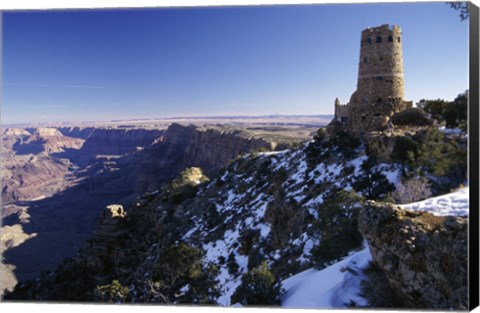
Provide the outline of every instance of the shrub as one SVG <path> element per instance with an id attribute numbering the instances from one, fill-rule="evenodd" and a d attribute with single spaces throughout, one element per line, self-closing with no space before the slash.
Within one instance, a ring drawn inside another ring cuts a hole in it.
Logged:
<path id="1" fill-rule="evenodd" d="M 445 116 L 447 111 L 450 104 L 449 102 L 441 99 L 431 100 L 424 100 L 424 99 L 419 102 L 419 108 L 425 111 L 431 118 L 441 122 L 445 121 Z"/>
<path id="2" fill-rule="evenodd" d="M 327 141 L 324 132 L 319 132 L 313 141 L 305 149 L 307 165 L 311 168 L 323 161 L 331 157 L 349 159 L 353 157 L 356 153 L 358 148 L 361 144 L 360 140 L 343 131 L 338 131 L 335 136 Z"/>
<path id="3" fill-rule="evenodd" d="M 360 193 L 368 199 L 373 200 L 380 200 L 385 198 L 388 194 L 390 192 L 394 191 L 395 187 L 391 184 L 381 170 L 377 168 L 378 162 L 374 156 L 370 156 L 362 163 L 361 168 L 361 174 L 353 177 L 352 186 L 354 190 Z"/>
<path id="4" fill-rule="evenodd" d="M 431 189 L 434 194 L 448 192 L 450 189 L 455 188 L 466 180 L 467 172 L 467 145 L 465 139 L 448 136 L 434 127 L 419 132 L 413 136 L 399 137 L 393 150 L 392 159 L 404 165 L 404 175 L 406 178 L 423 177 L 429 177 L 429 181 Z"/>
<path id="5" fill-rule="evenodd" d="M 203 264 L 202 259 L 203 255 L 200 249 L 181 243 L 162 249 L 159 254 L 160 258 L 154 267 L 152 278 L 155 283 L 157 292 L 163 295 L 170 302 L 203 303 L 213 303 L 215 298 L 218 294 L 218 283 L 215 279 L 218 269 L 214 266 L 210 264 Z M 188 292 L 182 292 L 181 289 L 187 284 L 190 286 Z"/>
<path id="6" fill-rule="evenodd" d="M 468 109 L 468 90 L 466 92 L 458 95 L 448 108 L 445 118 L 446 126 L 450 128 L 454 128 L 458 127 L 465 131 L 467 128 L 468 115 L 467 117 Z"/>
<path id="7" fill-rule="evenodd" d="M 467 126 L 468 100 L 468 90 L 458 95 L 453 102 L 451 102 L 439 99 L 435 100 L 421 100 L 419 106 L 422 109 L 429 114 L 431 118 L 435 119 L 440 122 L 444 122 L 448 128 L 454 128 L 458 127 L 462 129 L 462 130 L 466 130 Z"/>
<path id="8" fill-rule="evenodd" d="M 94 292 L 95 298 L 101 301 L 112 303 L 120 303 L 125 301 L 129 295 L 129 288 L 125 286 L 122 286 L 118 280 L 113 280 L 111 284 L 104 285 L 100 286 L 97 286 Z"/>
<path id="9" fill-rule="evenodd" d="M 234 252 L 232 251 L 229 255 L 227 261 L 227 268 L 230 275 L 237 276 L 238 272 L 239 266 L 236 261 Z"/>
<path id="10" fill-rule="evenodd" d="M 346 132 L 341 132 L 337 134 L 337 136 L 332 140 L 332 144 L 337 146 L 338 148 L 338 152 L 340 152 L 346 159 L 350 159 L 351 158 L 356 154 L 356 150 L 360 147 L 361 143 L 359 139 L 354 137 L 350 135 Z"/>
<path id="11" fill-rule="evenodd" d="M 405 179 L 400 182 L 397 186 L 396 191 L 392 195 L 394 201 L 398 204 L 410 203 L 425 199 L 432 196 L 430 185 L 427 179 L 423 177 L 416 176 L 416 177 L 409 179 Z"/>
<path id="12" fill-rule="evenodd" d="M 282 292 L 281 285 L 276 279 L 272 272 L 270 271 L 266 262 L 262 262 L 260 266 L 253 269 L 242 276 L 242 281 L 240 285 L 232 296 L 231 303 L 239 303 L 243 305 L 279 305 Z"/>
<path id="13" fill-rule="evenodd" d="M 392 152 L 392 161 L 397 162 L 407 165 L 412 166 L 414 162 L 414 157 L 417 152 L 419 146 L 419 142 L 410 136 L 403 136 L 397 138 L 394 148 Z"/>
<path id="14" fill-rule="evenodd" d="M 410 108 L 397 113 L 392 116 L 391 120 L 394 125 L 403 126 L 425 126 L 433 124 L 432 120 L 428 118 L 427 114 L 421 109 L 417 108 Z"/>
<path id="15" fill-rule="evenodd" d="M 352 191 L 338 190 L 333 190 L 324 197 L 324 202 L 317 208 L 319 217 L 318 221 L 313 226 L 318 230 L 321 239 L 319 244 L 311 249 L 312 260 L 317 268 L 322 268 L 329 264 L 342 258 L 350 251 L 354 249 L 361 248 L 363 239 L 357 228 L 357 223 L 358 211 L 360 206 L 361 198 Z"/>

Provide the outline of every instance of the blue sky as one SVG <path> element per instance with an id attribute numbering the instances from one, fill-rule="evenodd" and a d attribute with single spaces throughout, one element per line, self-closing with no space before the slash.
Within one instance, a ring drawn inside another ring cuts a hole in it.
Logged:
<path id="1" fill-rule="evenodd" d="M 361 30 L 383 24 L 395 24 L 402 27 L 405 83 L 405 99 L 414 101 L 440 98 L 451 100 L 468 88 L 468 22 L 460 22 L 458 13 L 442 3 L 331 4 L 278 6 L 172 8 L 151 9 L 3 12 L 2 101 L 2 124 L 18 123 L 99 120 L 130 118 L 212 115 L 315 114 L 332 114 L 335 96 L 346 104 L 356 87 Z"/>

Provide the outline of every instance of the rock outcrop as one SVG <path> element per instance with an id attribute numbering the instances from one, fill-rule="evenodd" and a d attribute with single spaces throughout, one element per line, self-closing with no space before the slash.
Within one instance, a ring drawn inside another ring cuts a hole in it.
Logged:
<path id="1" fill-rule="evenodd" d="M 224 132 L 212 129 L 200 130 L 194 126 L 184 126 L 173 123 L 165 132 L 153 145 L 145 149 L 138 160 L 139 168 L 136 175 L 137 179 L 135 189 L 140 193 L 158 189 L 158 182 L 160 177 L 163 181 L 173 179 L 182 170 L 189 167 L 198 167 L 202 169 L 207 177 L 212 177 L 222 168 L 226 166 L 233 160 L 240 155 L 263 150 L 269 151 L 274 150 L 276 144 L 260 139 L 244 138 L 234 131 L 230 132 Z"/>
<path id="2" fill-rule="evenodd" d="M 405 306 L 412 308 L 447 309 L 464 310 L 468 309 L 467 234 L 468 219 L 459 217 L 439 217 L 425 212 L 405 210 L 392 204 L 368 201 L 359 216 L 359 229 L 368 242 L 374 262 L 384 271 L 390 285 L 400 298 L 405 300 Z"/>
<path id="3" fill-rule="evenodd" d="M 93 233 L 90 243 L 91 250 L 92 252 L 87 260 L 87 264 L 92 267 L 99 267 L 103 260 L 108 259 L 112 253 L 118 254 L 119 247 L 123 238 L 126 234 L 125 221 L 126 213 L 122 205 L 117 204 L 113 204 L 107 206 L 100 216 L 98 221 L 96 230 Z"/>
<path id="4" fill-rule="evenodd" d="M 394 136 L 393 134 L 389 134 L 381 132 L 371 133 L 365 136 L 365 143 L 368 154 L 373 155 L 381 162 L 385 162 L 387 163 L 392 161 L 392 154 L 395 148 L 397 142 L 398 136 Z"/>
<path id="5" fill-rule="evenodd" d="M 204 169 L 207 176 L 211 176 L 221 168 L 227 165 L 231 160 L 240 155 L 256 151 L 264 150 L 268 151 L 275 150 L 276 144 L 260 139 L 251 139 L 240 137 L 237 131 L 225 132 L 212 129 L 200 130 L 194 126 L 184 126 L 173 123 L 167 130 L 161 140 L 161 144 L 170 146 L 166 151 L 166 155 L 169 155 L 177 149 L 181 149 L 181 156 L 186 167 L 196 166 Z M 169 156 L 168 160 L 172 160 Z"/>

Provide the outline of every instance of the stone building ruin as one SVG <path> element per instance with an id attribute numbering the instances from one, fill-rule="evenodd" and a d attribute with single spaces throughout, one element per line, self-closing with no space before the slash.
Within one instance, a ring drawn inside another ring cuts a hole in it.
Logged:
<path id="1" fill-rule="evenodd" d="M 386 130 L 389 126 L 389 121 L 392 115 L 396 113 L 412 107 L 412 102 L 404 101 L 404 88 L 402 42 L 402 33 L 400 27 L 386 24 L 378 27 L 368 28 L 362 31 L 357 87 L 356 91 L 351 96 L 350 101 L 343 106 L 338 99 L 335 100 L 335 116 L 332 123 L 340 127 L 356 137 L 362 137 L 368 133 Z"/>

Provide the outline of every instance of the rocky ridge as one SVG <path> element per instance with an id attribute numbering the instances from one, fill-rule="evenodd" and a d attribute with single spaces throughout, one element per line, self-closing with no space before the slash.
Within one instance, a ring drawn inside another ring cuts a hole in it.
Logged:
<path id="1" fill-rule="evenodd" d="M 322 235 L 316 221 L 322 213 L 324 197 L 341 189 L 351 189 L 353 175 L 362 175 L 361 164 L 367 159 L 361 147 L 351 149 L 344 156 L 342 153 L 315 164 L 308 161 L 308 144 L 298 149 L 276 152 L 254 153 L 239 158 L 209 180 L 194 179 L 195 183 L 185 183 L 191 180 L 180 177 L 157 193 L 144 195 L 128 208 L 123 231 L 127 230 L 125 238 L 109 242 L 109 253 L 95 253 L 105 250 L 94 235 L 88 246 L 71 261 L 66 263 L 52 276 L 40 284 L 26 285 L 18 288 L 12 296 L 46 300 L 95 301 L 94 288 L 116 280 L 130 288 L 128 301 L 138 302 L 187 303 L 193 294 L 183 292 L 192 281 L 182 278 L 169 288 L 162 287 L 163 276 L 159 274 L 159 267 L 168 255 L 191 249 L 198 252 L 204 272 L 210 274 L 210 281 L 214 281 L 218 294 L 209 298 L 208 303 L 230 305 L 238 301 L 236 293 L 245 275 L 265 262 L 278 281 L 312 266 L 326 266 L 317 262 L 314 254 Z M 398 173 L 396 167 L 378 163 L 377 168 L 390 175 L 394 183 Z M 359 240 L 356 248 L 360 249 L 363 243 Z M 156 293 L 161 293 L 163 297 L 156 298 Z M 90 273 L 97 273 L 90 279 Z"/>
<path id="2" fill-rule="evenodd" d="M 368 243 L 375 264 L 384 271 L 389 283 L 392 288 L 404 302 L 404 307 L 439 309 L 455 309 L 464 310 L 468 309 L 468 252 L 467 233 L 468 219 L 461 217 L 444 217 L 436 216 L 426 212 L 405 210 L 393 204 L 368 201 L 362 210 L 359 219 L 359 228 Z"/>
<path id="3" fill-rule="evenodd" d="M 93 232 L 96 218 L 104 206 L 114 202 L 125 205 L 133 201 L 137 195 L 157 190 L 186 167 L 200 164 L 213 174 L 237 155 L 258 149 L 270 149 L 272 144 L 261 140 L 251 140 L 237 136 L 235 132 L 223 133 L 216 131 L 198 131 L 194 126 L 188 127 L 175 124 L 165 131 L 112 129 L 105 130 L 101 129 L 90 131 L 80 149 L 65 148 L 63 152 L 56 152 L 49 155 L 45 150 L 38 155 L 30 154 L 21 157 L 26 159 L 24 165 L 11 167 L 11 175 L 3 176 L 6 171 L 2 171 L 2 178 L 8 181 L 2 190 L 2 198 L 4 206 L 7 200 L 13 202 L 2 210 L 3 226 L 2 231 L 8 232 L 13 229 L 4 227 L 21 224 L 25 239 L 32 233 L 38 234 L 35 238 L 4 251 L 4 263 L 16 266 L 15 273 L 20 280 L 30 278 L 41 271 L 54 268 L 66 257 L 71 256 Z M 49 255 L 40 254 L 33 258 L 26 257 L 31 251 L 50 250 Z M 59 131 L 37 132 L 46 135 L 58 135 Z M 29 136 L 30 132 L 26 130 L 14 133 L 23 136 Z M 71 133 L 80 136 L 82 131 L 73 129 Z M 18 162 L 18 155 L 12 159 Z M 9 165 L 2 161 L 2 167 Z"/>
<path id="4" fill-rule="evenodd" d="M 296 149 L 275 152 L 251 153 L 237 159 L 208 180 L 198 169 L 189 169 L 160 190 L 144 194 L 126 209 L 127 215 L 116 218 L 113 226 L 104 218 L 87 246 L 53 273 L 36 282 L 28 282 L 20 286 L 8 298 L 13 299 L 88 301 L 105 301 L 105 294 L 94 291 L 125 286 L 123 296 L 114 300 L 124 302 L 193 303 L 212 303 L 222 305 L 247 304 L 239 292 L 247 276 L 264 266 L 279 281 L 311 267 L 323 268 L 341 259 L 351 252 L 363 248 L 357 229 L 357 217 L 360 208 L 359 228 L 368 242 L 374 259 L 387 276 L 390 287 L 405 298 L 404 307 L 436 307 L 429 299 L 438 300 L 438 307 L 464 308 L 465 299 L 460 299 L 460 293 L 446 289 L 445 257 L 449 257 L 446 242 L 458 236 L 458 256 L 448 267 L 456 267 L 459 277 L 455 285 L 460 290 L 465 287 L 463 265 L 467 246 L 464 233 L 465 218 L 443 218 L 397 209 L 392 213 L 383 213 L 389 205 L 363 201 L 359 196 L 371 193 L 362 181 L 365 177 L 377 177 L 375 183 L 398 185 L 402 174 L 402 164 L 373 162 L 363 143 L 351 141 L 333 142 L 325 141 L 319 136 L 316 140 Z M 173 148 L 162 157 L 182 150 L 188 156 L 191 150 L 182 148 L 191 136 L 189 130 L 182 129 L 181 136 L 160 139 L 160 143 L 171 141 Z M 108 207 L 104 216 L 113 217 L 112 209 Z M 385 225 L 391 222 L 388 234 L 383 234 Z M 358 304 L 349 302 L 338 305 L 345 307 Z M 392 275 L 388 276 L 389 269 L 396 269 Z M 199 280 L 198 272 L 206 276 Z M 424 261 L 433 262 L 430 267 Z"/>

